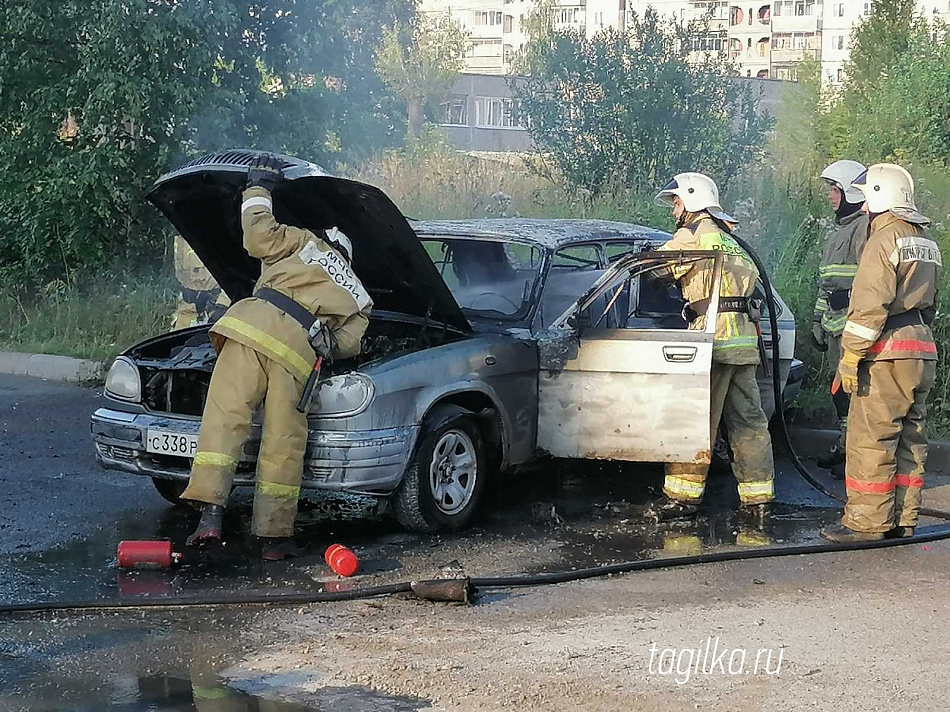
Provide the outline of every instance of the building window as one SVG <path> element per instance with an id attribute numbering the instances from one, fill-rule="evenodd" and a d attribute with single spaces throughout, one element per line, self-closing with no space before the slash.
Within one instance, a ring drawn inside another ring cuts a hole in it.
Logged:
<path id="1" fill-rule="evenodd" d="M 843 50 L 844 48 L 844 36 L 839 35 L 837 38 L 837 49 L 839 50 Z"/>
<path id="2" fill-rule="evenodd" d="M 840 3 L 836 5 L 836 11 L 837 17 L 844 17 L 845 10 L 845 6 L 844 3 Z"/>
<path id="3" fill-rule="evenodd" d="M 514 17 L 510 15 L 505 15 L 504 19 L 503 32 L 506 33 L 513 33 L 513 25 Z"/>
<path id="4" fill-rule="evenodd" d="M 726 32 L 717 32 L 711 33 L 703 37 L 693 39 L 692 50 L 706 52 L 721 52 L 725 50 L 727 46 Z"/>
<path id="5" fill-rule="evenodd" d="M 601 27 L 605 24 L 603 18 L 604 14 L 603 12 L 599 12 L 594 14 L 594 25 Z"/>
<path id="6" fill-rule="evenodd" d="M 477 26 L 497 26 L 502 24 L 502 11 L 476 11 L 474 17 L 474 24 Z"/>
<path id="7" fill-rule="evenodd" d="M 837 68 L 837 80 L 839 83 L 843 81 L 844 76 L 843 69 L 839 68 L 838 70 Z"/>
<path id="8" fill-rule="evenodd" d="M 794 11 L 795 16 L 810 16 L 814 14 L 814 2 L 806 0 L 799 0 L 795 2 Z"/>
<path id="9" fill-rule="evenodd" d="M 775 70 L 775 78 L 779 80 L 792 81 L 797 81 L 797 70 L 792 67 L 777 67 Z"/>
<path id="10" fill-rule="evenodd" d="M 502 57 L 502 41 L 499 39 L 476 39 L 471 40 L 469 56 L 476 57 Z"/>
<path id="11" fill-rule="evenodd" d="M 513 46 L 514 45 L 506 44 L 505 43 L 503 51 L 503 59 L 504 63 L 509 64 L 514 60 L 515 50 Z"/>
<path id="12" fill-rule="evenodd" d="M 475 99 L 475 127 L 491 127 L 516 128 L 524 125 L 518 119 L 515 100 L 508 98 L 500 98 L 479 97 Z"/>
<path id="13" fill-rule="evenodd" d="M 449 101 L 440 104 L 440 117 L 443 124 L 450 125 L 467 125 L 467 96 L 452 96 Z"/>
<path id="14" fill-rule="evenodd" d="M 573 25 L 578 23 L 580 8 L 561 8 L 556 11 L 556 23 L 562 25 Z"/>
<path id="15" fill-rule="evenodd" d="M 873 1 L 867 1 L 869 2 L 864 2 L 863 7 L 863 15 L 870 15 L 873 9 Z"/>

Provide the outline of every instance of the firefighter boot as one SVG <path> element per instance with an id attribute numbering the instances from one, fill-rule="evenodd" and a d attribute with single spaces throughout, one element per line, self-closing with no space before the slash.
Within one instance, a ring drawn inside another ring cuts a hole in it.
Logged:
<path id="1" fill-rule="evenodd" d="M 915 532 L 915 527 L 909 526 L 897 526 L 883 534 L 885 539 L 906 538 L 913 537 Z"/>
<path id="2" fill-rule="evenodd" d="M 885 538 L 885 534 L 880 532 L 863 532 L 853 530 L 841 524 L 827 526 L 821 530 L 820 535 L 823 538 L 830 541 L 840 543 L 851 543 L 873 541 L 878 541 Z"/>
<path id="3" fill-rule="evenodd" d="M 664 495 L 656 502 L 651 506 L 650 513 L 660 522 L 688 519 L 695 517 L 698 511 L 698 505 L 679 501 Z"/>
<path id="4" fill-rule="evenodd" d="M 222 523 L 225 507 L 212 504 L 205 504 L 202 508 L 202 513 L 197 527 L 193 534 L 186 541 L 186 545 L 201 547 L 222 542 Z"/>

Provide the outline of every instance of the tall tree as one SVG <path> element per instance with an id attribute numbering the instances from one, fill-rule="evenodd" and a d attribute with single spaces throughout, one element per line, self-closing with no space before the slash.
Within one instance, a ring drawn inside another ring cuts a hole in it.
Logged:
<path id="1" fill-rule="evenodd" d="M 24 285 L 84 270 L 124 254 L 146 261 L 163 253 L 161 224 L 142 201 L 143 189 L 158 175 L 191 153 L 231 146 L 249 146 L 289 152 L 330 164 L 395 140 L 400 132 L 399 106 L 374 71 L 373 56 L 385 26 L 412 19 L 415 0 L 382 0 L 371 5 L 355 0 L 293 1 L 269 4 L 243 0 L 60 0 L 23 0 L 0 4 L 0 158 L 6 168 L 0 175 L 0 280 Z"/>
<path id="2" fill-rule="evenodd" d="M 612 186 L 640 189 L 657 186 L 676 172 L 687 170 L 707 171 L 725 186 L 743 165 L 752 159 L 761 146 L 771 120 L 756 111 L 758 98 L 746 83 L 727 77 L 734 69 L 718 52 L 693 52 L 693 47 L 705 47 L 706 27 L 703 23 L 686 25 L 661 17 L 650 7 L 641 17 L 633 13 L 626 31 L 607 30 L 587 39 L 582 33 L 552 29 L 551 4 L 542 4 L 528 24 L 530 39 L 517 68 L 528 76 L 512 87 L 542 158 L 553 162 L 553 168 L 573 185 L 596 193 Z"/>
<path id="3" fill-rule="evenodd" d="M 463 68 L 465 48 L 468 35 L 453 18 L 446 14 L 435 15 L 419 13 L 409 27 L 393 26 L 384 30 L 376 61 L 378 73 L 391 89 L 406 101 L 408 117 L 408 132 L 411 139 L 420 137 L 425 108 L 445 96 Z"/>

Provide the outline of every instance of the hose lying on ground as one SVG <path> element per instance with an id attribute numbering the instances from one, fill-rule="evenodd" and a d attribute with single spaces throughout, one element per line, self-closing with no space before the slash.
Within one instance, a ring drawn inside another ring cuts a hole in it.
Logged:
<path id="1" fill-rule="evenodd" d="M 470 584 L 478 588 L 509 588 L 563 583 L 615 574 L 713 563 L 799 555 L 885 548 L 930 542 L 950 538 L 950 526 L 930 527 L 912 537 L 853 543 L 828 543 L 781 547 L 772 547 L 635 561 L 568 571 L 470 579 Z M 96 610 L 276 604 L 285 605 L 303 605 L 322 602 L 349 601 L 412 592 L 412 583 L 399 583 L 331 592 L 325 591 L 264 594 L 240 597 L 225 595 L 202 597 L 168 597 L 111 601 L 67 601 L 0 605 L 0 614 L 25 613 L 70 610 Z M 800 475 L 815 489 L 830 498 L 842 502 L 847 501 L 823 485 L 805 466 L 793 447 L 784 414 L 780 370 L 779 335 L 776 304 L 766 269 L 750 246 L 737 236 L 736 242 L 749 254 L 759 271 L 765 290 L 772 336 L 772 378 L 776 415 L 791 459 Z M 950 521 L 950 512 L 931 509 L 920 509 L 922 515 Z"/>

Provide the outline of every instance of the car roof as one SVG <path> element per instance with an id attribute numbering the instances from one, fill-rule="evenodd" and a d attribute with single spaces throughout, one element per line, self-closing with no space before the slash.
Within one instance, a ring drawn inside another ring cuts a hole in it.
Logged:
<path id="1" fill-rule="evenodd" d="M 420 237 L 433 236 L 455 236 L 463 238 L 500 239 L 513 240 L 534 244 L 545 249 L 556 249 L 580 242 L 629 238 L 656 241 L 667 241 L 671 234 L 659 230 L 629 223 L 602 220 L 576 219 L 483 218 L 485 219 L 411 221 L 412 227 Z"/>

